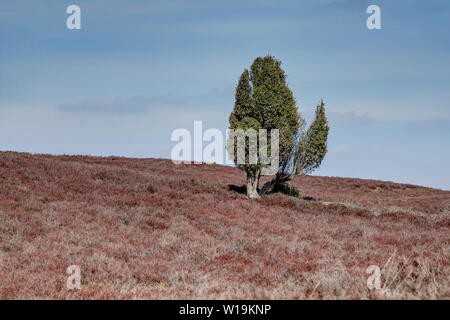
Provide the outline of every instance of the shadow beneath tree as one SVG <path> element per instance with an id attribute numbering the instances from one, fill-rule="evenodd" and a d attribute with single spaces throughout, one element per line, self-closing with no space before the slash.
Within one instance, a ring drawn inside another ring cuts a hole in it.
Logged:
<path id="1" fill-rule="evenodd" d="M 305 201 L 318 201 L 314 198 L 309 196 L 302 197 L 298 192 L 293 192 L 292 188 L 279 187 L 278 188 L 274 188 L 274 191 L 268 194 L 270 194 L 281 193 L 290 196 L 301 199 Z M 245 185 L 239 186 L 232 184 L 228 184 L 228 190 L 241 194 L 246 195 L 247 193 L 246 189 L 247 190 Z M 260 189 L 258 189 L 259 193 Z"/>

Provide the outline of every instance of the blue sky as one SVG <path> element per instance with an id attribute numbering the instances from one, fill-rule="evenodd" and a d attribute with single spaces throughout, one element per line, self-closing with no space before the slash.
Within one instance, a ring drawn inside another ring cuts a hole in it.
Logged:
<path id="1" fill-rule="evenodd" d="M 226 129 L 228 116 L 234 104 L 234 87 L 243 69 L 249 66 L 255 57 L 271 54 L 282 61 L 301 113 L 310 121 L 315 106 L 322 97 L 326 102 L 331 127 L 328 154 L 317 175 L 369 178 L 417 184 L 450 190 L 450 1 L 386 0 L 213 0 L 117 1 L 113 0 L 29 1 L 0 1 L 0 149 L 39 153 L 109 155 L 169 158 L 174 142 L 169 141 L 171 132 L 178 128 L 193 129 L 193 120 L 203 120 L 204 128 Z M 82 30 L 66 29 L 66 8 L 72 3 L 81 7 Z M 382 30 L 368 30 L 366 8 L 370 3 L 381 7 Z"/>

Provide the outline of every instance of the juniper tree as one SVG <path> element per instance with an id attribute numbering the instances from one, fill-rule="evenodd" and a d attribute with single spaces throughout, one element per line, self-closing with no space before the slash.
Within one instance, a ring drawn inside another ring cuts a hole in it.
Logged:
<path id="1" fill-rule="evenodd" d="M 268 143 L 270 146 L 270 130 L 279 129 L 279 160 L 280 164 L 284 163 L 291 155 L 299 125 L 300 117 L 298 113 L 295 100 L 291 90 L 287 87 L 285 74 L 281 67 L 281 62 L 271 56 L 256 58 L 251 66 L 250 71 L 246 69 L 241 75 L 235 93 L 235 103 L 234 108 L 229 118 L 229 128 L 233 130 L 239 129 L 246 130 L 266 129 L 268 133 Z M 240 169 L 246 172 L 247 188 L 247 195 L 251 198 L 259 198 L 258 187 L 263 164 L 258 156 L 256 163 L 248 162 L 250 145 L 245 143 L 245 163 L 238 163 L 236 155 L 236 147 L 233 136 L 228 142 L 228 151 L 232 154 L 236 164 Z"/>
<path id="2" fill-rule="evenodd" d="M 296 173 L 301 175 L 310 173 L 316 169 L 319 168 L 327 152 L 327 141 L 329 130 L 328 121 L 325 112 L 325 105 L 322 99 L 320 103 L 316 108 L 315 117 L 311 125 L 305 135 L 303 141 L 301 141 L 299 149 L 296 169 Z"/>

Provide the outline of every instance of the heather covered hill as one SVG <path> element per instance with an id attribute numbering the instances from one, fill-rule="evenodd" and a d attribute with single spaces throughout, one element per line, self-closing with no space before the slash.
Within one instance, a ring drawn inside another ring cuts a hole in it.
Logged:
<path id="1" fill-rule="evenodd" d="M 250 200 L 243 194 L 230 190 L 229 185 L 243 185 L 245 176 L 238 169 L 216 165 L 175 165 L 167 159 L 132 159 L 117 157 L 55 156 L 7 152 L 0 152 L 0 299 L 27 298 L 193 298 L 426 298 L 450 298 L 450 192 L 410 185 L 368 180 L 306 176 L 297 179 L 294 183 L 301 192 L 300 199 L 276 193 L 258 200 Z M 82 289 L 70 291 L 66 287 L 66 268 L 71 265 L 80 265 L 82 274 Z M 382 283 L 386 290 L 368 290 L 366 268 L 371 265 L 378 265 L 382 273 Z"/>

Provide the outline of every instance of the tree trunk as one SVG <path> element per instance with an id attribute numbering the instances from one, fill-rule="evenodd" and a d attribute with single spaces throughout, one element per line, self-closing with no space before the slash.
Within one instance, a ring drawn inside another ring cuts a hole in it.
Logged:
<path id="1" fill-rule="evenodd" d="M 289 174 L 283 174 L 277 173 L 275 177 L 271 180 L 265 183 L 262 188 L 260 194 L 261 192 L 261 196 L 272 193 L 275 187 L 278 185 L 284 184 L 289 182 L 293 177 L 293 175 Z"/>
<path id="2" fill-rule="evenodd" d="M 251 171 L 247 172 L 247 196 L 252 199 L 259 199 L 260 197 L 257 190 L 259 182 L 260 175 L 260 171 L 259 169 L 255 171 Z"/>

